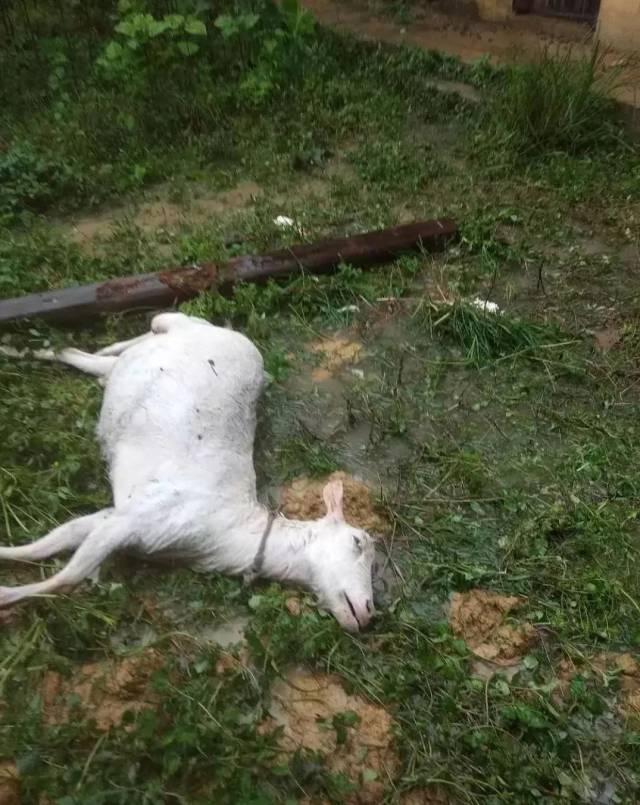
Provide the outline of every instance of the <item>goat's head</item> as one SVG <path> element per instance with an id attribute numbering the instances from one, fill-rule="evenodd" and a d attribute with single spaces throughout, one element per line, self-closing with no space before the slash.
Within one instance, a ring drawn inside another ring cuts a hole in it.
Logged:
<path id="1" fill-rule="evenodd" d="M 319 604 L 334 615 L 342 627 L 351 632 L 357 632 L 368 624 L 374 613 L 372 581 L 372 572 L 375 556 L 374 541 L 366 532 L 350 525 L 345 521 L 343 511 L 343 485 L 340 480 L 329 481 L 322 492 L 327 511 L 326 516 L 316 522 L 313 531 L 314 537 L 307 548 L 311 574 L 310 585 L 319 600 Z"/>

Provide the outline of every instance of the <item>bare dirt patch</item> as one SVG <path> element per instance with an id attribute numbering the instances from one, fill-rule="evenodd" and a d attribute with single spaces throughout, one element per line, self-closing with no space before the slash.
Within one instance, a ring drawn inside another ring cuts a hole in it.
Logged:
<path id="1" fill-rule="evenodd" d="M 247 206 L 258 196 L 262 194 L 262 188 L 256 183 L 250 180 L 241 183 L 229 190 L 198 198 L 187 204 L 179 204 L 165 200 L 158 200 L 144 203 L 135 210 L 126 208 L 109 209 L 97 214 L 80 218 L 72 222 L 69 232 L 70 240 L 91 250 L 95 245 L 95 241 L 106 239 L 112 235 L 115 227 L 122 221 L 131 220 L 132 224 L 145 233 L 153 234 L 159 231 L 173 231 L 187 223 L 200 226 L 215 217 L 234 212 Z"/>
<path id="2" fill-rule="evenodd" d="M 324 381 L 341 371 L 345 366 L 357 362 L 363 349 L 363 345 L 345 336 L 336 335 L 313 342 L 307 345 L 307 351 L 320 356 L 321 360 L 320 364 L 312 373 L 313 380 Z"/>
<path id="3" fill-rule="evenodd" d="M 543 44 L 556 44 L 569 42 L 582 53 L 588 53 L 589 46 L 586 41 L 587 27 L 560 20 L 551 20 L 532 17 L 517 17 L 507 22 L 491 22 L 474 18 L 468 14 L 445 13 L 432 4 L 413 4 L 411 8 L 411 21 L 407 24 L 398 22 L 386 15 L 373 13 L 369 4 L 355 2 L 347 3 L 334 0 L 305 0 L 305 5 L 310 8 L 322 23 L 339 29 L 348 30 L 364 38 L 399 44 L 405 43 L 456 55 L 464 61 L 473 61 L 487 54 L 494 63 L 523 59 L 538 52 Z"/>
<path id="4" fill-rule="evenodd" d="M 562 50 L 570 49 L 572 57 L 590 58 L 592 45 L 592 34 L 587 25 L 568 20 L 531 15 L 518 15 L 504 21 L 483 20 L 461 11 L 459 5 L 451 10 L 450 4 L 414 3 L 410 5 L 410 21 L 401 23 L 382 13 L 376 15 L 369 2 L 334 0 L 305 0 L 304 5 L 311 10 L 321 23 L 330 27 L 348 31 L 363 39 L 397 44 L 409 44 L 428 50 L 435 50 L 457 56 L 463 61 L 470 63 L 487 56 L 492 64 L 504 64 L 530 61 L 538 56 L 543 47 Z M 612 51 L 607 56 L 607 65 L 623 67 L 630 79 L 615 94 L 622 102 L 636 106 L 640 105 L 640 99 L 636 87 L 637 58 Z"/>
<path id="5" fill-rule="evenodd" d="M 240 670 L 245 669 L 249 666 L 250 662 L 249 652 L 246 647 L 241 647 L 236 653 L 224 652 L 220 658 L 216 663 L 215 670 L 218 675 L 224 675 L 228 673 L 234 673 Z"/>
<path id="6" fill-rule="evenodd" d="M 593 331 L 593 335 L 597 346 L 602 352 L 610 351 L 615 345 L 619 343 L 622 337 L 620 329 L 615 326 L 608 326 L 602 329 Z"/>
<path id="7" fill-rule="evenodd" d="M 536 631 L 531 624 L 512 625 L 504 622 L 508 615 L 524 601 L 520 597 L 504 596 L 494 592 L 477 589 L 464 593 L 454 593 L 451 601 L 450 616 L 450 624 L 454 633 L 465 640 L 469 648 L 478 658 L 500 669 L 518 665 L 536 639 Z M 486 676 L 486 669 L 480 675 Z"/>
<path id="8" fill-rule="evenodd" d="M 578 664 L 568 659 L 562 660 L 556 668 L 556 675 L 559 682 L 554 694 L 561 700 L 568 696 L 571 681 L 578 675 L 591 675 L 595 672 L 600 675 L 617 676 L 619 685 L 618 704 L 618 710 L 624 717 L 636 720 L 640 719 L 640 663 L 629 653 L 601 653 L 583 663 Z"/>
<path id="9" fill-rule="evenodd" d="M 342 472 L 336 472 L 324 479 L 298 478 L 282 491 L 281 507 L 284 514 L 290 518 L 303 520 L 320 518 L 326 514 L 326 509 L 322 496 L 322 491 L 328 480 L 342 480 L 344 487 L 344 511 L 346 520 L 353 525 L 372 533 L 389 533 L 389 524 L 383 513 L 375 506 L 370 488 L 360 481 Z"/>
<path id="10" fill-rule="evenodd" d="M 90 719 L 94 720 L 99 730 L 106 731 L 121 723 L 126 712 L 130 711 L 136 713 L 154 706 L 158 699 L 149 686 L 153 673 L 165 665 L 165 659 L 156 651 L 148 650 L 138 655 L 104 663 L 88 663 L 82 666 L 68 679 L 53 671 L 46 673 L 42 690 L 44 708 L 44 719 L 47 724 L 54 725 L 64 724 L 71 718 L 74 705 L 78 704 Z"/>
<path id="11" fill-rule="evenodd" d="M 384 709 L 344 690 L 339 678 L 298 668 L 290 671 L 286 677 L 272 685 L 269 715 L 261 727 L 266 732 L 282 726 L 283 732 L 280 745 L 287 755 L 301 748 L 322 753 L 331 772 L 346 775 L 360 789 L 345 801 L 349 803 L 377 803 L 383 800 L 386 781 L 393 776 L 400 763 L 392 745 L 392 718 Z"/>
<path id="12" fill-rule="evenodd" d="M 20 785 L 19 774 L 15 763 L 11 761 L 0 761 L 0 805 L 20 805 L 21 800 L 20 793 Z"/>

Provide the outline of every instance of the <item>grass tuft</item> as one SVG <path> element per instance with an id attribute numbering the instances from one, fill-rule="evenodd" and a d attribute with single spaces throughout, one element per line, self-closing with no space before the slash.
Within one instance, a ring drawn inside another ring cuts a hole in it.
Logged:
<path id="1" fill-rule="evenodd" d="M 489 125 L 493 138 L 525 155 L 530 155 L 556 151 L 579 154 L 600 146 L 612 145 L 619 140 L 619 129 L 614 94 L 633 80 L 619 66 L 608 66 L 606 55 L 596 44 L 589 58 L 577 57 L 570 47 L 555 51 L 545 48 L 534 63 L 510 66 L 505 72 L 504 81 L 494 96 L 488 112 Z"/>
<path id="2" fill-rule="evenodd" d="M 447 335 L 465 352 L 467 361 L 474 365 L 479 366 L 491 360 L 506 356 L 533 352 L 542 346 L 562 339 L 561 333 L 555 328 L 485 311 L 482 307 L 458 300 L 443 313 L 441 307 L 434 306 L 428 313 L 431 329 Z"/>

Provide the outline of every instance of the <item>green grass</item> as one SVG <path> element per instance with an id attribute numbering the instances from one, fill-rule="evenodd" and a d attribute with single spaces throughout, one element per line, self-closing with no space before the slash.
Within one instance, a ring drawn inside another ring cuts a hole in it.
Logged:
<path id="1" fill-rule="evenodd" d="M 439 330 L 449 336 L 465 353 L 468 361 L 478 366 L 492 359 L 508 359 L 515 355 L 522 356 L 537 356 L 543 348 L 551 349 L 566 346 L 572 342 L 557 329 L 525 321 L 520 321 L 509 316 L 504 316 L 500 311 L 496 313 L 484 308 L 487 300 L 479 299 L 477 304 L 462 302 L 456 302 L 446 307 L 436 306 L 427 312 L 428 325 L 433 332 Z"/>
<path id="2" fill-rule="evenodd" d="M 598 147 L 615 145 L 620 135 L 620 127 L 613 98 L 616 92 L 633 83 L 633 78 L 626 76 L 621 68 L 607 65 L 606 54 L 595 45 L 590 58 L 577 55 L 570 48 L 544 49 L 535 62 L 507 67 L 503 84 L 495 94 L 489 113 L 496 135 L 517 153 L 529 156 L 554 151 L 578 154 Z"/>
<path id="3" fill-rule="evenodd" d="M 408 218 L 451 215 L 461 223 L 461 239 L 443 255 L 408 256 L 373 272 L 344 267 L 332 277 L 301 277 L 285 284 L 240 287 L 230 299 L 207 293 L 182 308 L 220 323 L 230 321 L 259 344 L 273 379 L 261 406 L 255 461 L 263 495 L 298 475 L 321 476 L 339 468 L 364 476 L 376 490 L 394 528 L 385 545 L 401 573 L 370 633 L 351 638 L 306 602 L 297 618 L 286 605 L 291 593 L 273 584 L 247 589 L 237 580 L 117 560 L 105 568 L 101 582 L 68 596 L 32 602 L 0 630 L 0 759 L 18 762 L 23 802 L 90 803 L 285 803 L 311 796 L 344 803 L 354 787 L 318 753 L 304 751 L 283 760 L 275 738 L 260 730 L 275 682 L 293 663 L 336 674 L 345 686 L 391 712 L 399 765 L 384 785 L 384 802 L 400 802 L 407 791 L 436 786 L 458 803 L 508 803 L 637 802 L 640 787 L 639 722 L 620 715 L 621 675 L 599 673 L 590 664 L 599 653 L 637 651 L 640 598 L 638 520 L 637 280 L 627 252 L 640 242 L 640 182 L 632 144 L 598 138 L 584 154 L 550 140 L 532 110 L 538 158 L 513 161 L 510 143 L 493 139 L 491 160 L 479 159 L 476 136 L 484 116 L 426 86 L 430 74 L 473 80 L 474 73 L 446 57 L 383 47 L 316 31 L 293 79 L 274 83 L 267 101 L 233 93 L 255 65 L 255 57 L 206 74 L 220 106 L 211 126 L 177 132 L 174 121 L 149 134 L 155 110 L 142 107 L 132 131 L 112 136 L 118 120 L 77 151 L 69 133 L 89 107 L 104 122 L 119 100 L 90 75 L 69 102 L 72 118 L 58 120 L 49 89 L 24 88 L 44 95 L 34 109 L 25 104 L 5 70 L 0 81 L 11 102 L 3 112 L 3 138 L 12 144 L 11 210 L 0 232 L 0 292 L 3 296 L 289 245 L 301 237 L 272 223 L 279 213 L 299 220 L 307 239 L 362 231 Z M 106 506 L 110 494 L 93 432 L 102 393 L 91 380 L 58 366 L 0 360 L 0 543 L 27 543 L 71 516 Z M 71 677 L 82 664 L 133 656 L 151 644 L 165 663 L 152 677 L 155 707 L 102 734 L 78 705 L 67 724 L 44 720 L 42 684 L 50 670 Z M 525 598 L 516 618 L 534 624 L 540 637 L 516 676 L 480 680 L 471 674 L 472 652 L 450 629 L 445 611 L 450 595 L 479 587 Z M 2 338 L 15 345 L 72 344 L 93 349 L 146 328 L 146 316 L 111 318 L 79 331 L 32 324 Z M 334 382 L 315 391 L 308 378 L 318 359 L 304 347 L 324 335 L 345 331 L 364 346 L 356 375 L 347 368 Z M 111 235 L 88 247 L 72 241 L 66 213 L 89 214 L 106 198 L 127 214 Z M 237 616 L 248 617 L 249 669 L 216 670 L 226 652 L 208 638 L 207 628 Z M 189 205 L 249 179 L 264 189 L 259 199 L 196 220 Z M 137 208 L 157 197 L 184 206 L 185 220 L 143 229 L 134 223 Z M 588 332 L 613 321 L 623 336 L 610 353 L 598 353 Z M 35 566 L 0 567 L 0 584 L 22 583 L 40 574 Z M 557 696 L 560 663 L 569 657 L 581 670 L 564 697 Z M 473 297 L 494 299 L 505 313 L 496 317 L 468 304 Z M 70 184 L 47 173 L 66 159 L 73 167 Z M 560 79 L 546 66 L 532 89 Z M 349 714 L 337 714 L 331 729 L 348 730 Z M 208 103 L 191 87 L 189 103 Z"/>

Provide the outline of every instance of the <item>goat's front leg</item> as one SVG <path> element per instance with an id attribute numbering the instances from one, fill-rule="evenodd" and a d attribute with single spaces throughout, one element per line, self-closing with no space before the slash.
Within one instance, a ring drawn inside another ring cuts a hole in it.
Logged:
<path id="1" fill-rule="evenodd" d="M 15 587 L 0 587 L 0 607 L 10 606 L 26 598 L 53 593 L 65 588 L 75 587 L 84 580 L 95 575 L 102 562 L 111 554 L 125 547 L 131 538 L 132 526 L 130 518 L 114 513 L 95 528 L 80 546 L 67 565 L 60 571 L 44 581 Z"/>
<path id="2" fill-rule="evenodd" d="M 114 510 L 108 508 L 92 514 L 75 518 L 55 528 L 45 536 L 29 544 L 10 547 L 0 547 L 0 561 L 19 561 L 30 562 L 42 560 L 62 552 L 77 549 L 94 529 L 111 515 Z"/>

